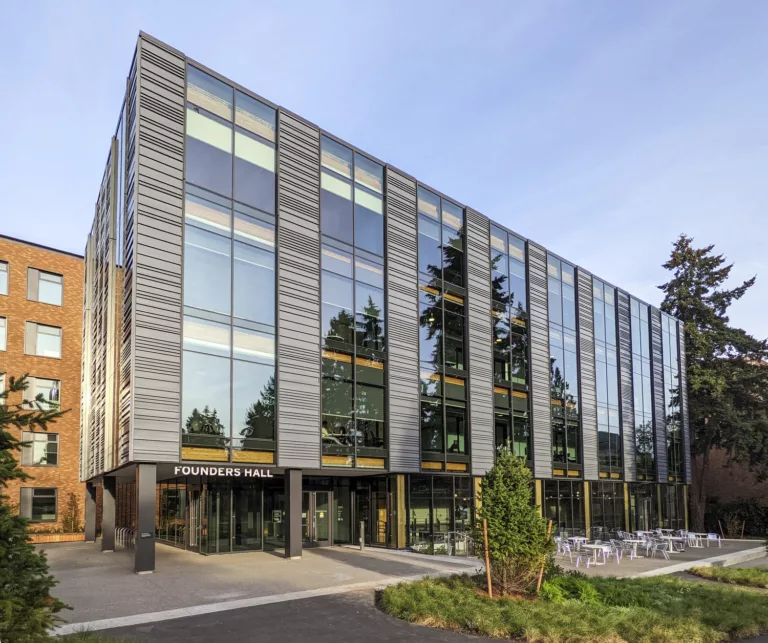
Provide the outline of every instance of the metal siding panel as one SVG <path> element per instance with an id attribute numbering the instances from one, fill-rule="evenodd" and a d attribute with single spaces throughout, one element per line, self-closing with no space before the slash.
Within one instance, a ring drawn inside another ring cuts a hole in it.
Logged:
<path id="1" fill-rule="evenodd" d="M 654 432 L 656 440 L 656 466 L 658 482 L 665 484 L 668 480 L 668 462 L 666 428 L 666 412 L 664 400 L 664 385 L 662 353 L 662 337 L 660 312 L 658 308 L 651 306 L 649 310 L 649 316 L 651 347 L 652 377 L 653 415 Z"/>
<path id="2" fill-rule="evenodd" d="M 138 74 L 136 214 L 133 245 L 134 273 L 132 388 L 133 392 L 131 446 L 132 459 L 148 461 L 178 461 L 181 418 L 182 302 L 183 210 L 184 107 L 185 97 L 185 60 L 176 53 L 140 38 Z"/>
<path id="3" fill-rule="evenodd" d="M 535 478 L 552 478 L 552 438 L 550 402 L 550 362 L 548 316 L 547 273 L 546 250 L 532 242 L 528 242 L 528 271 L 530 322 L 532 424 L 534 460 L 533 466 Z"/>
<path id="4" fill-rule="evenodd" d="M 623 454 L 624 476 L 625 481 L 632 482 L 636 481 L 637 476 L 636 457 L 633 380 L 632 367 L 631 324 L 630 299 L 626 293 L 618 291 L 617 313 L 618 319 L 618 342 L 620 381 L 620 397 L 623 440 Z"/>
<path id="5" fill-rule="evenodd" d="M 494 439 L 492 326 L 490 314 L 491 308 L 490 225 L 488 218 L 468 208 L 466 212 L 467 238 L 468 309 L 467 314 L 469 337 L 468 355 L 469 359 L 469 414 L 472 475 L 483 475 L 493 466 L 495 450 Z"/>
<path id="6" fill-rule="evenodd" d="M 578 291 L 577 297 L 578 315 L 579 360 L 579 384 L 581 411 L 583 454 L 583 474 L 585 480 L 598 480 L 598 444 L 596 395 L 595 352 L 592 275 L 581 269 L 577 269 Z"/>
<path id="7" fill-rule="evenodd" d="M 388 361 L 387 374 L 387 397 L 390 470 L 403 473 L 420 471 L 419 348 L 417 236 L 416 183 L 386 167 L 386 251 L 387 261 L 386 278 L 387 340 Z"/>
<path id="8" fill-rule="evenodd" d="M 320 466 L 321 385 L 320 360 L 320 187 L 319 183 L 320 139 L 318 131 L 281 110 L 278 114 L 277 264 L 277 422 L 278 464 L 283 467 L 316 468 Z"/>
<path id="9" fill-rule="evenodd" d="M 683 321 L 677 321 L 680 364 L 680 395 L 681 425 L 683 433 L 684 468 L 685 482 L 692 483 L 691 458 L 691 439 L 689 417 L 687 378 L 687 370 L 685 336 L 685 330 Z"/>

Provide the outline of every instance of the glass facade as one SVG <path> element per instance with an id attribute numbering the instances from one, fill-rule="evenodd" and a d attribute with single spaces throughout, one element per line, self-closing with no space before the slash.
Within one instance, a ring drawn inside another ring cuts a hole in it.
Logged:
<path id="1" fill-rule="evenodd" d="M 591 506 L 591 538 L 604 540 L 616 537 L 616 532 L 626 530 L 625 521 L 625 507 L 624 484 L 612 482 L 594 482 L 590 484 Z"/>
<path id="2" fill-rule="evenodd" d="M 276 113 L 272 108 L 249 97 L 190 65 L 187 76 L 186 171 L 184 253 L 184 299 L 182 401 L 182 458 L 193 460 L 274 463 L 275 439 L 275 144 Z"/>
<path id="3" fill-rule="evenodd" d="M 620 479 L 622 475 L 622 460 L 619 395 L 619 377 L 617 353 L 617 333 L 616 296 L 615 289 L 593 278 L 593 307 L 595 352 L 597 416 L 598 436 L 598 458 L 600 478 Z"/>
<path id="4" fill-rule="evenodd" d="M 386 312 L 384 296 L 384 236 L 383 167 L 329 138 L 321 137 L 322 323 L 322 461 L 324 466 L 382 469 L 386 466 L 387 443 L 385 399 L 386 331 Z"/>
<path id="5" fill-rule="evenodd" d="M 686 529 L 685 512 L 685 496 L 684 485 L 676 484 L 659 484 L 660 504 L 660 514 L 661 518 L 659 526 L 662 528 L 675 529 Z"/>
<path id="6" fill-rule="evenodd" d="M 661 312 L 662 344 L 663 366 L 665 419 L 667 442 L 668 475 L 670 481 L 683 481 L 683 446 L 680 411 L 680 370 L 677 320 Z"/>
<path id="7" fill-rule="evenodd" d="M 544 502 L 543 513 L 544 517 L 553 521 L 552 533 L 565 537 L 586 535 L 586 526 L 584 509 L 585 505 L 584 498 L 584 483 L 579 481 L 555 480 L 543 480 L 543 487 Z"/>
<path id="8" fill-rule="evenodd" d="M 629 483 L 630 515 L 630 530 L 634 532 L 640 530 L 652 530 L 660 526 L 659 521 L 659 500 L 658 485 L 645 483 Z"/>
<path id="9" fill-rule="evenodd" d="M 468 471 L 469 445 L 466 384 L 467 378 L 465 335 L 466 322 L 464 278 L 464 252 L 465 248 L 464 213 L 460 207 L 419 186 L 418 193 L 419 337 L 421 415 L 421 438 L 422 468 L 429 470 Z"/>
<path id="10" fill-rule="evenodd" d="M 492 328 L 494 363 L 494 418 L 496 446 L 507 445 L 519 456 L 530 462 L 532 453 L 529 406 L 528 331 L 527 278 L 525 241 L 495 226 L 491 226 L 490 236 L 491 268 Z"/>
<path id="11" fill-rule="evenodd" d="M 473 478 L 465 476 L 446 476 L 410 475 L 407 480 L 408 490 L 407 508 L 408 546 L 415 551 L 432 554 L 465 555 L 461 548 L 467 546 L 465 535 L 474 521 L 475 503 Z"/>
<path id="12" fill-rule="evenodd" d="M 580 410 L 578 397 L 579 383 L 576 330 L 575 274 L 572 266 L 548 254 L 547 264 L 548 278 L 548 303 L 549 325 L 552 444 L 554 475 L 578 477 L 582 471 Z"/>
<path id="13" fill-rule="evenodd" d="M 630 301 L 634 409 L 637 476 L 638 480 L 656 480 L 655 461 L 655 439 L 653 425 L 652 375 L 650 357 L 650 336 L 648 306 L 633 298 Z"/>

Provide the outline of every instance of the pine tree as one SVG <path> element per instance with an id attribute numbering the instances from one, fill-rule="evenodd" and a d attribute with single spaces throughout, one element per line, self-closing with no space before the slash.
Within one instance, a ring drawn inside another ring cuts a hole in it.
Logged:
<path id="1" fill-rule="evenodd" d="M 7 496 L 0 494 L 0 641 L 47 641 L 47 631 L 58 621 L 56 614 L 67 606 L 59 600 L 51 596 L 50 592 L 56 582 L 49 572 L 48 565 L 45 555 L 28 542 L 28 520 L 12 512 Z M 24 409 L 21 403 L 11 405 L 7 402 L 9 395 L 22 395 L 27 387 L 27 380 L 26 376 L 19 378 L 9 378 L 7 390 L 0 392 L 0 487 L 5 488 L 10 480 L 25 480 L 30 477 L 23 473 L 14 454 L 20 452 L 23 444 L 8 430 L 47 430 L 48 426 L 62 416 L 64 412 L 57 409 L 49 409 L 46 401 L 40 393 L 35 399 L 33 411 Z"/>
<path id="2" fill-rule="evenodd" d="M 756 339 L 741 329 L 731 326 L 727 312 L 732 303 L 741 299 L 755 283 L 754 277 L 733 288 L 725 288 L 734 264 L 728 264 L 722 254 L 713 254 L 714 244 L 695 249 L 692 239 L 682 234 L 675 243 L 669 260 L 663 266 L 674 273 L 670 281 L 659 287 L 666 294 L 661 309 L 683 320 L 685 329 L 689 417 L 692 440 L 693 486 L 691 497 L 692 518 L 696 529 L 702 530 L 708 490 L 707 485 L 710 456 L 713 449 L 723 449 L 731 460 L 745 464 L 761 478 L 768 477 L 768 341 Z"/>
<path id="3" fill-rule="evenodd" d="M 245 426 L 241 429 L 240 434 L 246 440 L 251 438 L 262 439 L 274 439 L 275 411 L 275 380 L 274 375 L 271 375 L 261 391 L 259 399 L 249 407 L 246 413 Z"/>
<path id="4" fill-rule="evenodd" d="M 493 585 L 501 595 L 524 592 L 536 581 L 542 563 L 551 564 L 555 545 L 552 539 L 547 538 L 547 522 L 540 516 L 537 508 L 531 504 L 532 476 L 523 459 L 513 454 L 507 445 L 499 449 L 495 464 L 482 479 L 476 525 L 473 534 L 481 560 L 485 555 L 482 522 L 485 518 L 488 523 L 488 547 Z"/>

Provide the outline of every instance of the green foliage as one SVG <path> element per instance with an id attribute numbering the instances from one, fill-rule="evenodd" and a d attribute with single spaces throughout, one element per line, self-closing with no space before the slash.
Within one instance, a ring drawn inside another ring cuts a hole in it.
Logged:
<path id="1" fill-rule="evenodd" d="M 79 520 L 80 514 L 79 502 L 77 496 L 74 492 L 70 492 L 68 496 L 62 519 L 62 533 L 76 533 L 84 530 Z"/>
<path id="2" fill-rule="evenodd" d="M 481 482 L 480 501 L 474 533 L 476 548 L 481 559 L 485 556 L 482 521 L 487 519 L 488 547 L 493 584 L 501 594 L 526 591 L 537 578 L 542 564 L 551 566 L 555 547 L 554 541 L 547 537 L 547 522 L 540 516 L 536 507 L 531 504 L 531 491 L 532 477 L 523 460 L 512 453 L 508 447 L 501 447 L 496 462 Z"/>
<path id="3" fill-rule="evenodd" d="M 381 593 L 380 606 L 385 612 L 409 622 L 479 635 L 537 643 L 680 643 L 711 643 L 757 635 L 768 630 L 768 596 L 741 588 L 688 582 L 668 577 L 637 579 L 600 578 L 569 574 L 556 581 L 548 581 L 546 591 L 551 600 L 488 599 L 482 592 L 483 579 L 464 576 L 425 580 L 388 587 Z"/>
<path id="4" fill-rule="evenodd" d="M 737 538 L 741 536 L 742 525 L 745 537 L 754 537 L 763 538 L 768 536 L 768 506 L 756 499 L 738 500 L 725 503 L 721 503 L 714 498 L 707 502 L 706 508 L 704 529 L 709 532 L 719 533 L 718 519 L 725 530 L 726 537 Z"/>
<path id="5" fill-rule="evenodd" d="M 768 570 L 757 568 L 711 567 L 696 567 L 689 570 L 692 573 L 703 578 L 719 581 L 730 584 L 734 584 L 760 588 L 768 588 Z"/>
<path id="6" fill-rule="evenodd" d="M 69 643 L 131 643 L 132 639 L 124 638 L 116 639 L 116 638 L 103 635 L 98 632 L 83 629 L 83 630 L 61 637 L 57 640 Z"/>
<path id="7" fill-rule="evenodd" d="M 12 511 L 7 497 L 0 494 L 0 641 L 43 641 L 48 639 L 47 631 L 59 620 L 54 615 L 66 607 L 61 601 L 51 596 L 50 592 L 56 582 L 49 572 L 45 555 L 28 542 L 28 521 Z M 21 450 L 21 442 L 8 430 L 47 430 L 48 426 L 65 413 L 57 409 L 50 409 L 41 394 L 34 401 L 32 410 L 25 410 L 20 403 L 8 404 L 8 397 L 16 394 L 20 399 L 27 387 L 26 375 L 21 378 L 9 378 L 7 390 L 0 393 L 0 487 L 6 487 L 9 480 L 25 480 L 30 477 L 21 471 L 14 453 Z"/>
<path id="8" fill-rule="evenodd" d="M 768 387 L 768 341 L 756 339 L 741 329 L 731 326 L 727 312 L 732 303 L 741 299 L 755 283 L 754 277 L 733 288 L 726 288 L 733 264 L 727 264 L 723 255 L 713 254 L 714 245 L 696 249 L 691 238 L 681 235 L 675 243 L 669 260 L 663 266 L 673 272 L 672 278 L 660 287 L 665 293 L 662 309 L 684 321 L 688 384 L 689 412 L 693 455 L 702 457 L 699 469 L 702 473 L 694 490 L 692 507 L 697 528 L 701 529 L 706 501 L 706 475 L 711 449 L 718 448 L 725 450 L 731 459 L 746 464 L 761 477 L 768 477 L 768 396 L 764 395 Z"/>

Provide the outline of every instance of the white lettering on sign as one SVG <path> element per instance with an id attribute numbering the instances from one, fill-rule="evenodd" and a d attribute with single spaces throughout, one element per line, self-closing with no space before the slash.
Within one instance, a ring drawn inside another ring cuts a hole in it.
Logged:
<path id="1" fill-rule="evenodd" d="M 174 467 L 174 474 L 178 476 L 209 476 L 232 477 L 241 477 L 274 478 L 272 471 L 268 469 L 247 468 L 239 467 L 193 466 L 178 465 Z"/>

